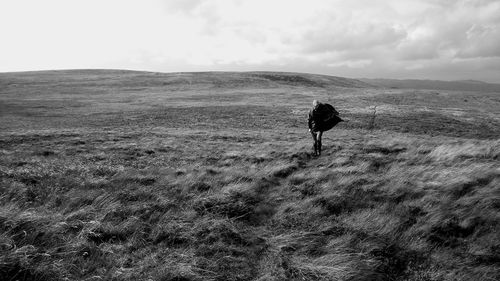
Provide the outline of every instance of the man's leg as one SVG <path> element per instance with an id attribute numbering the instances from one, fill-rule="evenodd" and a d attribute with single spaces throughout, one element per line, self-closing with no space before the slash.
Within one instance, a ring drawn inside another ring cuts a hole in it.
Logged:
<path id="1" fill-rule="evenodd" d="M 314 154 L 317 155 L 317 150 L 318 148 L 317 143 L 317 139 L 316 132 L 311 131 L 311 136 L 312 134 L 314 144 L 313 145 L 314 150 Z"/>
<path id="2" fill-rule="evenodd" d="M 321 131 L 319 131 L 317 136 L 317 145 L 318 155 L 321 155 L 322 143 L 322 136 L 323 132 Z"/>

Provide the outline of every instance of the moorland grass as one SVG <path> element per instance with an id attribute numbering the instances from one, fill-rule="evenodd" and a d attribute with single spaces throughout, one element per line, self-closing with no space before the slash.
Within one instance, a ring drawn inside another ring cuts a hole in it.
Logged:
<path id="1" fill-rule="evenodd" d="M 262 143 L 248 143 L 221 141 L 226 132 L 195 133 L 198 148 L 187 152 L 174 135 L 144 137 L 140 143 L 126 136 L 137 132 L 108 135 L 76 133 L 68 137 L 48 138 L 43 141 L 52 153 L 39 153 L 40 142 L 25 143 L 25 149 L 17 149 L 17 145 L 4 146 L 2 153 L 2 206 L 0 212 L 2 252 L 0 270 L 7 280 L 105 279 L 120 280 L 314 280 L 486 280 L 498 277 L 499 194 L 500 171 L 497 164 L 500 148 L 498 141 L 457 140 L 440 137 L 418 138 L 407 134 L 388 137 L 375 132 L 340 130 L 334 140 L 327 136 L 325 154 L 317 159 L 311 156 L 307 139 L 294 142 L 281 140 L 273 131 L 261 132 Z M 85 139 L 87 148 L 75 153 L 76 139 Z M 353 133 L 366 135 L 358 142 L 346 141 Z M 220 155 L 218 162 L 202 156 L 208 151 L 212 155 Z M 109 137 L 120 139 L 110 143 L 102 141 Z M 280 145 L 273 145 L 268 139 L 279 139 Z"/>
<path id="2" fill-rule="evenodd" d="M 33 73 L 1 76 L 0 105 L 2 111 L 0 143 L 0 274 L 3 280 L 413 280 L 500 280 L 500 188 L 498 125 L 494 96 L 475 93 L 447 93 L 441 96 L 425 92 L 410 93 L 371 88 L 349 80 L 310 75 L 258 73 L 234 74 L 163 74 L 132 72 L 81 71 L 75 72 Z M 348 120 L 324 135 L 324 155 L 313 158 L 305 118 L 312 95 L 337 104 Z M 432 96 L 432 111 L 424 99 L 413 95 Z M 475 102 L 464 104 L 464 96 Z M 375 104 L 378 114 L 372 114 Z"/>

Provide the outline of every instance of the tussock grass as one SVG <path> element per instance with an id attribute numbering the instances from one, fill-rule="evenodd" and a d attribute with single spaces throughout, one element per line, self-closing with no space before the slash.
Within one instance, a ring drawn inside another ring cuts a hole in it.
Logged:
<path id="1" fill-rule="evenodd" d="M 11 279 L 42 280 L 103 278 L 113 280 L 369 280 L 485 280 L 498 278 L 499 240 L 495 234 L 500 230 L 499 194 L 500 172 L 496 163 L 499 147 L 497 141 L 457 141 L 440 138 L 419 139 L 406 135 L 389 138 L 372 134 L 370 142 L 362 138 L 355 142 L 326 139 L 325 143 L 333 143 L 320 158 L 312 157 L 304 141 L 283 143 L 289 145 L 246 144 L 247 149 L 237 153 L 212 144 L 221 143 L 218 137 L 206 146 L 215 155 L 224 155 L 219 162 L 185 153 L 174 136 L 164 135 L 160 139 L 173 149 L 137 156 L 133 164 L 117 147 L 129 147 L 134 138 L 114 137 L 120 141 L 100 147 L 88 136 L 85 143 L 93 146 L 92 150 L 66 155 L 59 150 L 56 157 L 45 157 L 11 146 L 1 164 L 2 186 L 0 217 L 1 273 Z M 145 151 L 159 136 L 151 136 L 142 147 L 134 146 L 134 151 Z M 90 156 L 104 154 L 108 157 L 97 162 Z M 69 150 L 73 144 L 73 137 L 57 141 L 68 142 Z M 178 158 L 177 165 L 172 165 L 172 157 Z M 197 155 L 205 152 L 201 150 L 192 151 Z"/>
<path id="2" fill-rule="evenodd" d="M 500 280 L 500 185 L 498 119 L 492 95 L 474 97 L 488 104 L 486 112 L 476 110 L 479 105 L 470 104 L 459 117 L 450 114 L 443 100 L 430 110 L 417 93 L 382 92 L 376 89 L 346 88 L 349 81 L 323 77 L 262 73 L 233 74 L 226 81 L 215 74 L 147 74 L 113 72 L 101 76 L 83 72 L 89 80 L 84 81 L 68 73 L 66 84 L 57 82 L 52 74 L 41 78 L 48 87 L 30 81 L 21 93 L 11 86 L 0 89 L 2 102 L 18 106 L 2 115 L 0 140 L 0 275 L 2 280 L 388 280 Z M 310 137 L 305 128 L 306 109 L 313 95 L 336 104 L 349 121 L 325 134 L 323 156 L 312 157 Z M 415 99 L 419 102 L 413 107 L 399 106 Z M 380 114 L 372 118 L 374 102 Z M 49 109 L 57 109 L 59 115 L 52 116 Z M 42 99 L 33 101 L 34 93 Z M 450 92 L 450 102 L 457 101 Z M 461 99 L 468 94 L 456 94 Z"/>
<path id="3" fill-rule="evenodd" d="M 442 145 L 435 148 L 429 153 L 429 157 L 431 157 L 439 161 L 452 161 L 457 158 L 476 159 L 499 159 L 500 155 L 500 141 L 490 142 L 476 142 L 468 141 L 454 144 Z"/>

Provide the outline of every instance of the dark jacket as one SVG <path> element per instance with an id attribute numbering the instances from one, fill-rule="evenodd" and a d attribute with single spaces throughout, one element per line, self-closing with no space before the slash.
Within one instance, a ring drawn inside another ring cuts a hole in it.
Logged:
<path id="1" fill-rule="evenodd" d="M 333 128 L 337 124 L 343 120 L 338 116 L 339 114 L 332 105 L 328 104 L 319 103 L 315 108 L 311 109 L 309 113 L 308 124 L 310 130 L 314 132 L 331 130 L 329 129 Z"/>

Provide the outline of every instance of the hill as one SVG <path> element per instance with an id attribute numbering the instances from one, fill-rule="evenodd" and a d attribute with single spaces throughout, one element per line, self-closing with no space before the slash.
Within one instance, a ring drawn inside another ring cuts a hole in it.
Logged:
<path id="1" fill-rule="evenodd" d="M 500 93 L 500 84 L 487 83 L 485 82 L 474 80 L 447 81 L 431 80 L 420 80 L 408 79 L 404 80 L 390 79 L 368 79 L 364 78 L 360 80 L 370 84 L 382 87 L 390 88 L 411 89 L 426 89 L 441 90 L 464 91 L 493 92 Z"/>
<path id="2" fill-rule="evenodd" d="M 0 73 L 0 77 L 3 81 L 3 86 L 16 85 L 19 83 L 25 84 L 30 82 L 43 83 L 72 83 L 76 86 L 83 86 L 100 81 L 106 83 L 106 86 L 126 87 L 134 85 L 146 84 L 150 87 L 166 86 L 176 84 L 209 84 L 220 87 L 226 86 L 235 87 L 243 87 L 252 85 L 256 85 L 270 87 L 276 87 L 282 85 L 321 87 L 330 87 L 334 86 L 343 87 L 370 87 L 372 86 L 359 80 L 332 76 L 323 75 L 277 72 L 205 72 L 173 73 L 145 72 L 140 71 L 92 69 L 86 70 L 66 70 L 44 71 L 17 72 L 11 73 Z"/>
<path id="3" fill-rule="evenodd" d="M 500 156 L 500 100 L 497 93 L 385 89 L 347 78 L 295 73 L 250 72 L 170 73 L 136 72 L 116 70 L 79 70 L 0 74 L 0 276 L 6 280 L 383 280 L 498 280 L 500 269 L 500 171 L 498 167 Z M 324 155 L 314 158 L 306 123 L 307 113 L 314 98 L 333 104 L 347 121 L 323 135 Z"/>

